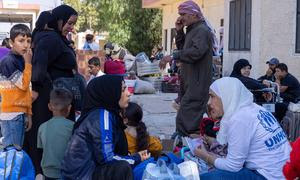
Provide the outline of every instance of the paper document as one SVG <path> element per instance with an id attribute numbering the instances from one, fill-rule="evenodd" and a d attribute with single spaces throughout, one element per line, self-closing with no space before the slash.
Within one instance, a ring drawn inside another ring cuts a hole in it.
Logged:
<path id="1" fill-rule="evenodd" d="M 195 138 L 193 139 L 188 137 L 184 137 L 185 140 L 192 154 L 194 155 L 194 150 L 199 146 L 203 144 L 203 140 L 200 138 Z"/>

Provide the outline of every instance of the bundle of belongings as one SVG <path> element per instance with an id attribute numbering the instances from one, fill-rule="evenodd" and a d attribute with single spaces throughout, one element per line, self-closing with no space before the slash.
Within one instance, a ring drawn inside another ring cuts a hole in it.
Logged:
<path id="1" fill-rule="evenodd" d="M 175 93 L 179 92 L 180 86 L 179 78 L 178 75 L 173 75 L 175 76 L 166 76 L 163 78 L 162 85 L 162 92 L 167 93 Z"/>
<path id="2" fill-rule="evenodd" d="M 107 59 L 105 63 L 104 70 L 106 74 L 115 74 L 122 75 L 129 71 L 134 70 L 134 66 L 135 58 L 133 55 L 132 56 L 128 50 L 122 47 L 121 47 L 117 44 L 112 43 L 108 42 L 105 46 L 105 51 Z"/>

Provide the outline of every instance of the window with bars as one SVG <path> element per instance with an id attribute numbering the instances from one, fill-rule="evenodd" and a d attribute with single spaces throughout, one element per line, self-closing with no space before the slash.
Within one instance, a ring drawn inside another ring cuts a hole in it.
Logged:
<path id="1" fill-rule="evenodd" d="M 297 7 L 296 22 L 296 51 L 295 49 L 296 53 L 300 53 L 300 0 L 297 0 Z"/>
<path id="2" fill-rule="evenodd" d="M 251 47 L 251 24 L 252 4 L 252 0 L 232 0 L 231 2 L 230 0 L 229 15 L 229 50 L 248 51 L 250 51 Z"/>
<path id="3" fill-rule="evenodd" d="M 164 31 L 164 50 L 167 51 L 167 47 L 168 37 L 168 31 L 166 28 Z"/>
<path id="4" fill-rule="evenodd" d="M 177 33 L 175 28 L 172 28 L 171 31 L 171 38 L 170 42 L 171 40 L 170 45 L 171 47 L 170 48 L 172 52 L 175 48 L 176 50 L 176 42 L 175 37 L 176 39 L 176 33 Z"/>

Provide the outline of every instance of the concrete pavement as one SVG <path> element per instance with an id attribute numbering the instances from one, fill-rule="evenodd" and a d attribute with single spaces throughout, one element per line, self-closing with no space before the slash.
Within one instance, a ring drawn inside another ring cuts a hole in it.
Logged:
<path id="1" fill-rule="evenodd" d="M 172 101 L 177 97 L 177 93 L 161 93 L 159 92 L 155 94 L 150 94 L 134 95 L 131 97 L 131 101 L 136 102 L 140 105 L 142 106 L 144 112 L 144 116 L 143 120 L 145 123 L 147 127 L 149 134 L 152 135 L 160 137 L 161 139 L 165 139 L 170 138 L 170 136 L 174 133 L 175 129 L 175 125 L 176 111 L 172 106 Z"/>

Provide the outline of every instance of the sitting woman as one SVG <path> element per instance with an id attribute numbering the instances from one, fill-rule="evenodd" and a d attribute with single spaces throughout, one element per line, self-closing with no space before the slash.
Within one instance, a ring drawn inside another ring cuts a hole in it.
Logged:
<path id="1" fill-rule="evenodd" d="M 133 154 L 139 151 L 146 150 L 151 153 L 152 156 L 157 157 L 159 156 L 162 150 L 162 144 L 161 144 L 159 139 L 148 134 L 147 129 L 143 121 L 142 120 L 143 116 L 143 112 L 141 107 L 137 104 L 132 102 L 130 102 L 124 113 L 124 123 L 128 126 L 125 130 L 126 137 L 128 142 L 128 149 L 131 154 Z"/>
<path id="2" fill-rule="evenodd" d="M 133 177 L 131 167 L 136 165 L 145 159 L 149 158 L 149 154 L 145 151 L 140 152 L 131 156 L 128 156 L 128 147 L 126 137 L 124 132 L 125 126 L 121 117 L 120 116 L 120 112 L 128 106 L 130 94 L 121 76 L 113 76 L 106 75 L 95 78 L 89 83 L 87 87 L 83 105 L 83 110 L 81 116 L 74 126 L 73 134 L 67 148 L 62 165 L 62 173 L 63 179 L 91 179 L 95 180 L 102 179 L 132 179 Z"/>
<path id="3" fill-rule="evenodd" d="M 270 112 L 267 111 L 262 107 L 254 103 L 252 94 L 237 78 L 226 77 L 217 80 L 210 86 L 208 106 L 209 108 L 209 116 L 214 119 L 221 119 L 220 124 L 220 129 L 217 135 L 217 141 L 221 144 L 228 144 L 228 153 L 226 157 L 217 157 L 208 153 L 203 146 L 196 149 L 195 153 L 198 157 L 215 166 L 216 170 L 206 173 L 201 175 L 200 180 L 237 179 L 284 179 L 282 171 L 283 166 L 289 158 L 291 148 L 285 134 L 279 124 Z"/>
<path id="4" fill-rule="evenodd" d="M 255 79 L 248 77 L 250 76 L 250 72 L 252 67 L 248 60 L 244 59 L 239 59 L 234 65 L 232 73 L 231 73 L 230 77 L 234 77 L 239 79 L 248 89 L 254 93 L 256 103 L 257 102 L 264 102 L 269 100 L 272 98 L 272 94 L 268 93 L 257 92 L 256 90 L 260 90 L 268 87 L 261 82 Z"/>

